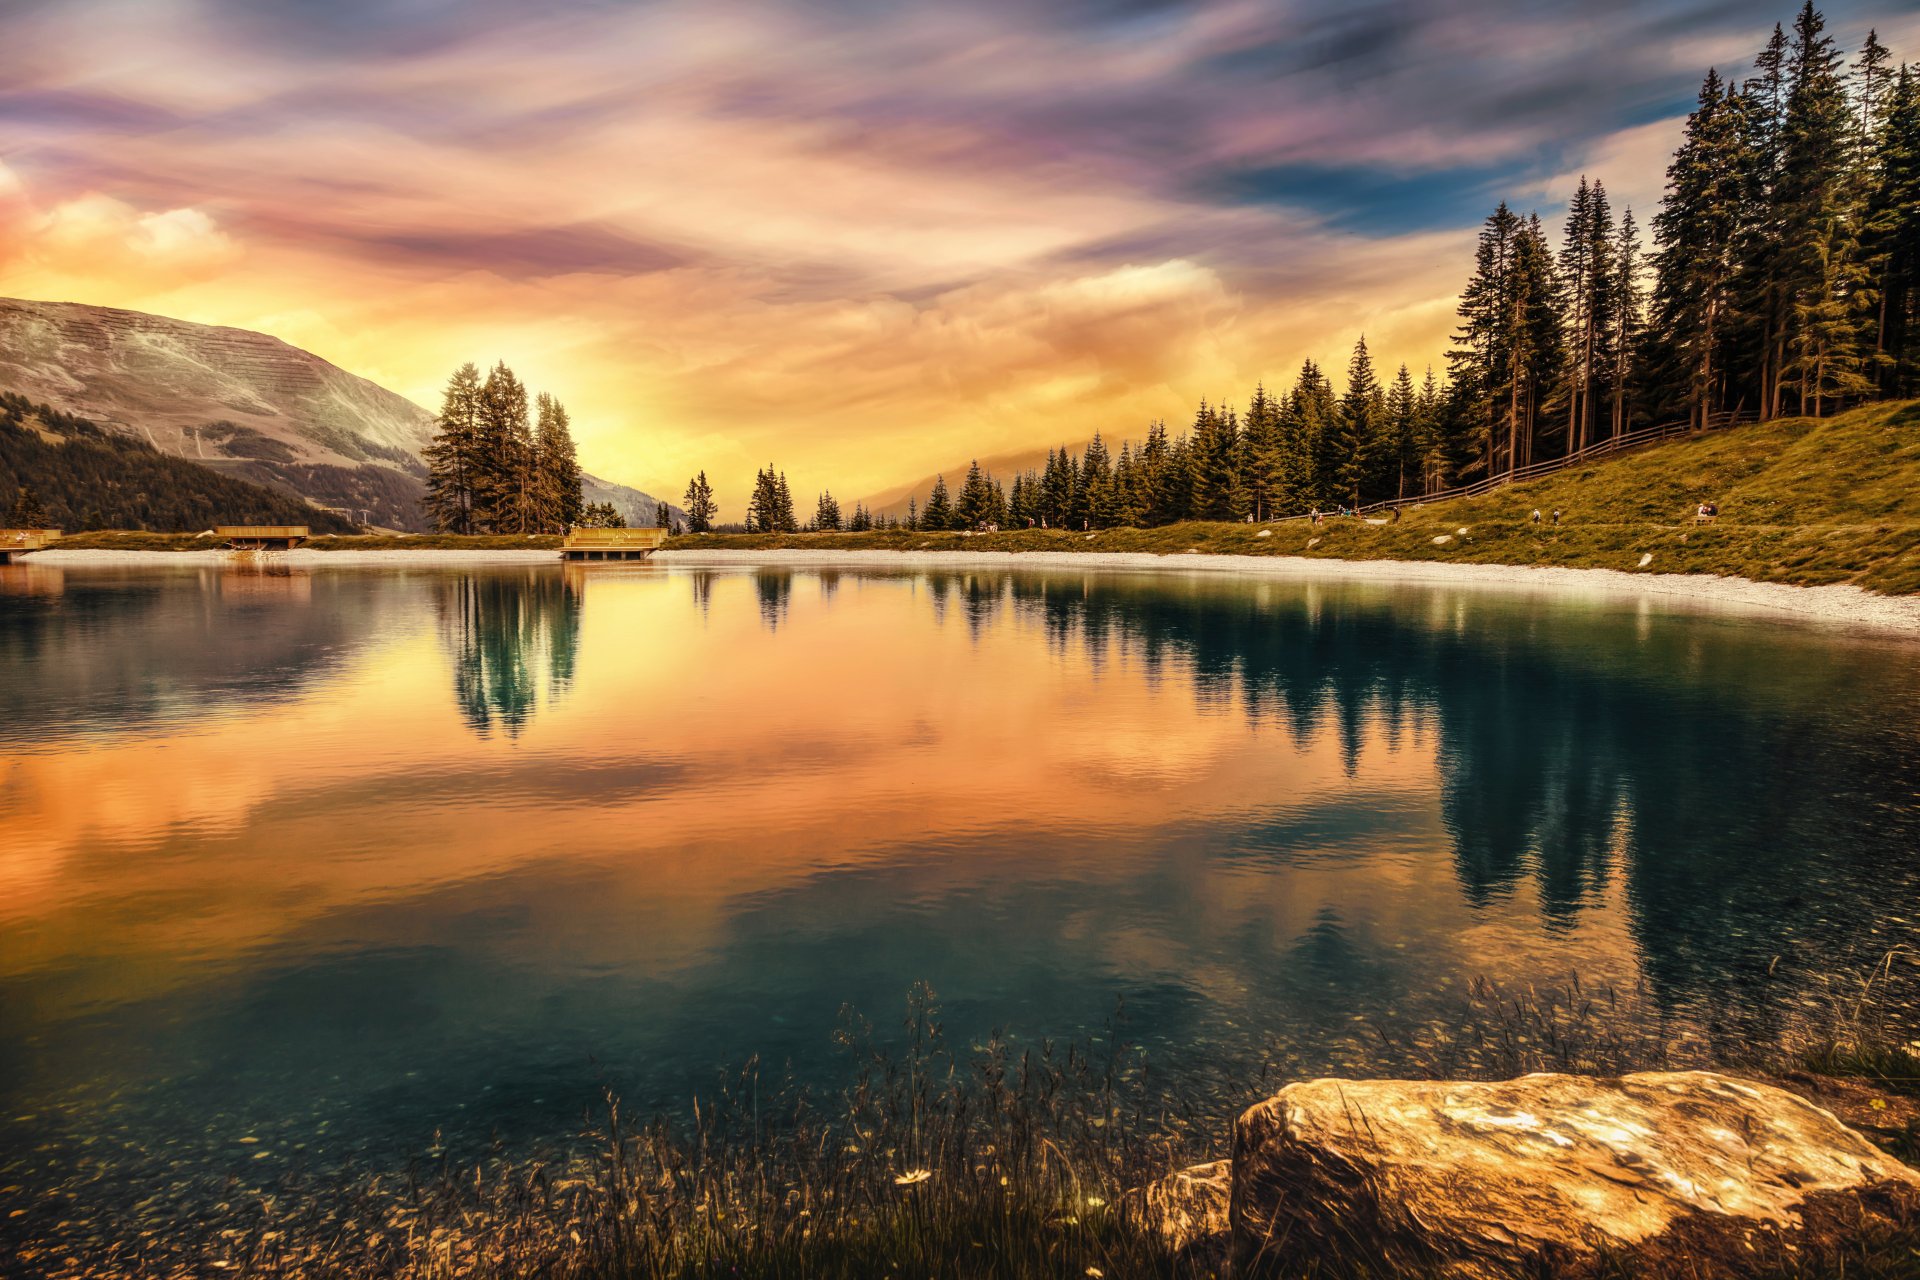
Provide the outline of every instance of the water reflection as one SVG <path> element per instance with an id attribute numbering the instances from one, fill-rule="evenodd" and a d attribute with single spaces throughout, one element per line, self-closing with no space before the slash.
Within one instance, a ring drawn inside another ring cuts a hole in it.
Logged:
<path id="1" fill-rule="evenodd" d="M 900 573 L 595 567 L 473 573 L 328 571 L 299 579 L 66 572 L 57 591 L 0 591 L 0 1007 L 0 1116 L 48 1117 L 0 1140 L 22 1151 L 120 1124 L 186 1153 L 213 1127 L 266 1126 L 307 1150 L 408 1150 L 434 1131 L 560 1131 L 609 1083 L 645 1108 L 672 1105 L 752 1053 L 817 1078 L 838 1069 L 826 1036 L 844 1002 L 884 1014 L 916 978 L 942 992 L 952 1034 L 1068 1035 L 1099 1028 L 1122 993 L 1160 1065 L 1256 1058 L 1281 1040 L 1305 1070 L 1364 1062 L 1363 1025 L 1432 1007 L 1474 975 L 1547 980 L 1573 972 L 1646 985 L 1657 1002 L 1729 1041 L 1764 1031 L 1829 975 L 1917 937 L 1900 904 L 1920 899 L 1920 678 L 1912 647 L 1609 602 L 1199 577 L 977 572 Z"/>
<path id="2" fill-rule="evenodd" d="M 496 573 L 444 578 L 438 585 L 437 601 L 442 635 L 452 663 L 455 696 L 466 724 L 484 738 L 497 727 L 510 738 L 519 736 L 543 694 L 549 705 L 563 697 L 573 683 L 580 630 L 582 581 L 578 574 L 557 574 L 548 570 L 527 570 L 517 574 Z"/>

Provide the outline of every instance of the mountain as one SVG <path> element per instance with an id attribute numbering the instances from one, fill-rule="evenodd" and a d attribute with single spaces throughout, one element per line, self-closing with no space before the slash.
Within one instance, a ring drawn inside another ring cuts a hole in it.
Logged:
<path id="1" fill-rule="evenodd" d="M 435 417 L 418 404 L 268 334 L 92 305 L 0 299 L 0 387 L 239 479 L 280 489 L 372 525 L 415 531 L 426 529 L 421 503 L 426 471 L 419 454 L 435 433 Z M 637 490 L 588 477 L 588 500 L 610 501 L 631 519 L 652 518 L 656 500 Z"/>
<path id="2" fill-rule="evenodd" d="M 206 530 L 217 524 L 306 524 L 319 533 L 352 533 L 355 525 L 282 490 L 256 485 L 162 453 L 143 440 L 111 431 L 16 395 L 0 392 L 0 521 L 24 488 L 41 500 L 46 525 L 68 531 L 103 528 L 167 531 Z"/>

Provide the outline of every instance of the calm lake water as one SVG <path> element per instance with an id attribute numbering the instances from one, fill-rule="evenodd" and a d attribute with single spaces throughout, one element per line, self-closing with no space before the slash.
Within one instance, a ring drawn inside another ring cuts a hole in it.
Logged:
<path id="1" fill-rule="evenodd" d="M 24 565 L 0 576 L 0 1184 L 69 1179 L 121 1195 L 182 1170 L 264 1180 L 285 1167 L 400 1160 L 433 1144 L 564 1134 L 612 1086 L 636 1109 L 676 1108 L 754 1055 L 813 1080 L 842 1071 L 831 1034 L 849 1005 L 889 1034 L 919 980 L 936 991 L 950 1039 L 1104 1037 L 1115 1012 L 1167 1078 L 1222 1061 L 1365 1068 L 1379 1028 L 1435 1015 L 1473 979 L 1610 981 L 1728 1044 L 1759 1034 L 1895 947 L 1920 943 L 1920 647 L 1625 598 L 1079 572 L 803 572 L 651 566 L 452 571 L 65 570 Z"/>

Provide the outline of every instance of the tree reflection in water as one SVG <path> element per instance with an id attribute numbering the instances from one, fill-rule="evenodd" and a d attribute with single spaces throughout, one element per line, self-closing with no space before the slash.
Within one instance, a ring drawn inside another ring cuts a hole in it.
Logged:
<path id="1" fill-rule="evenodd" d="M 581 585 L 570 576 L 542 570 L 457 575 L 442 583 L 438 603 L 442 635 L 453 665 L 455 696 L 466 724 L 485 738 L 497 727 L 513 738 L 525 728 L 543 691 L 550 702 L 564 696 L 574 678 L 581 619 Z"/>

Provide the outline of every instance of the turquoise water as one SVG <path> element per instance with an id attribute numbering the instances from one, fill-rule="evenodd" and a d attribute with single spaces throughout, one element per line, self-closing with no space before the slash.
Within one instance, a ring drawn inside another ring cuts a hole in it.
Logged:
<path id="1" fill-rule="evenodd" d="M 0 1178 L 14 1200 L 60 1185 L 70 1221 L 174 1183 L 265 1185 L 294 1170 L 394 1165 L 425 1149 L 562 1137 L 612 1088 L 637 1110 L 676 1109 L 756 1054 L 766 1071 L 829 1082 L 845 1069 L 831 1034 L 851 1008 L 889 1037 L 914 983 L 931 985 L 952 1040 L 1129 1037 L 1165 1082 L 1238 1106 L 1220 1064 L 1299 1071 L 1408 1069 L 1390 1043 L 1453 1008 L 1471 981 L 1609 983 L 1706 1050 L 1731 1050 L 1835 1009 L 1859 973 L 1920 935 L 1920 648 L 1762 617 L 1685 613 L 1654 600 L 1090 572 L 801 572 L 652 566 L 451 571 L 66 570 L 23 566 L 0 578 Z"/>

